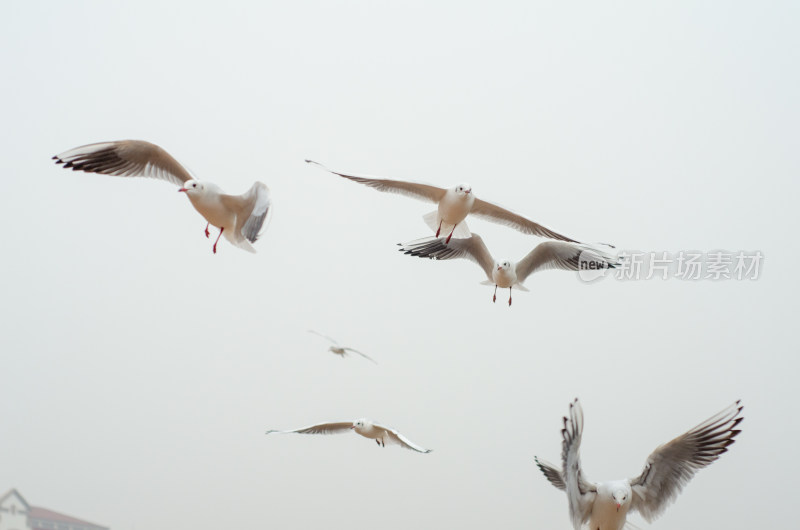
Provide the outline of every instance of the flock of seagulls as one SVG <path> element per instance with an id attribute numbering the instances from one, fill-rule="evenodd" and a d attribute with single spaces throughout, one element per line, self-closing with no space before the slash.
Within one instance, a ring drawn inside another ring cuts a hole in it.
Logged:
<path id="1" fill-rule="evenodd" d="M 333 174 L 383 192 L 396 193 L 437 204 L 437 209 L 422 217 L 435 235 L 400 244 L 400 251 L 408 255 L 436 260 L 467 259 L 479 265 L 487 279 L 482 283 L 495 286 L 492 302 L 496 301 L 498 288 L 509 289 L 508 306 L 512 304 L 512 289 L 527 291 L 523 283 L 533 273 L 548 269 L 578 271 L 584 264 L 593 269 L 611 269 L 621 264 L 609 245 L 588 245 L 567 237 L 521 215 L 476 197 L 469 183 L 445 188 L 409 181 L 355 175 L 333 171 L 314 161 L 305 160 Z M 589 482 L 582 474 L 579 452 L 583 429 L 583 410 L 576 398 L 563 421 L 561 466 L 555 466 L 535 456 L 536 464 L 551 484 L 567 494 L 570 519 L 575 530 L 587 525 L 590 530 L 623 530 L 628 512 L 637 512 L 649 522 L 658 517 L 677 496 L 698 470 L 718 459 L 736 439 L 743 406 L 738 401 L 684 434 L 661 446 L 650 454 L 640 475 L 634 478 L 597 483 Z M 211 251 L 216 254 L 218 241 L 223 235 L 231 244 L 249 252 L 256 252 L 253 246 L 268 223 L 272 209 L 272 201 L 268 186 L 258 180 L 242 195 L 227 195 L 215 184 L 197 180 L 165 150 L 154 144 L 139 140 L 121 140 L 80 146 L 52 157 L 56 163 L 73 170 L 123 177 L 152 177 L 175 184 L 207 222 L 204 233 L 209 239 L 211 225 L 220 229 Z M 469 215 L 510 227 L 520 232 L 551 239 L 537 245 L 519 261 L 495 260 L 478 234 L 470 231 L 465 221 Z M 353 421 L 321 423 L 289 431 L 269 430 L 265 433 L 334 434 L 353 431 L 383 447 L 388 443 L 421 453 L 432 452 L 414 443 L 394 429 L 363 418 Z M 351 347 L 345 347 L 329 336 L 308 330 L 330 342 L 329 351 L 343 358 L 352 352 L 376 363 L 371 357 Z"/>

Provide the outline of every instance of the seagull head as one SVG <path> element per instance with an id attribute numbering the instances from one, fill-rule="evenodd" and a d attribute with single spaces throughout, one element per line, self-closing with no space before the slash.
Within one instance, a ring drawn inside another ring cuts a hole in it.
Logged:
<path id="1" fill-rule="evenodd" d="M 470 184 L 463 183 L 455 186 L 453 189 L 458 197 L 465 198 L 471 196 L 472 189 Z"/>
<path id="2" fill-rule="evenodd" d="M 186 193 L 189 195 L 199 194 L 205 191 L 205 185 L 202 183 L 195 180 L 189 180 L 184 182 L 184 186 L 177 191 Z"/>
<path id="3" fill-rule="evenodd" d="M 629 487 L 619 487 L 613 490 L 612 495 L 613 500 L 616 505 L 616 511 L 619 511 L 620 507 L 625 506 L 630 502 L 631 498 L 631 491 Z"/>
<path id="4" fill-rule="evenodd" d="M 504 262 L 497 262 L 496 265 L 496 270 L 499 271 L 509 271 L 511 268 L 511 262 L 507 261 L 502 261 Z"/>
<path id="5" fill-rule="evenodd" d="M 362 430 L 367 429 L 373 424 L 369 420 L 365 418 L 361 418 L 353 422 L 351 429 L 355 429 L 357 433 Z"/>

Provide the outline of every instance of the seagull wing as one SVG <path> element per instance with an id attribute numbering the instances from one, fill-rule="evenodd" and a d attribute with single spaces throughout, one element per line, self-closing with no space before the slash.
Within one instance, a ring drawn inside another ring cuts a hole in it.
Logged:
<path id="1" fill-rule="evenodd" d="M 562 431 L 562 478 L 567 492 L 570 516 L 575 530 L 580 530 L 581 525 L 589 520 L 597 490 L 595 485 L 585 480 L 582 474 L 579 452 L 583 427 L 583 412 L 580 404 L 576 398 L 570 405 L 569 418 L 564 417 L 564 427 Z"/>
<path id="2" fill-rule="evenodd" d="M 537 457 L 534 457 L 536 464 L 543 473 L 550 483 L 560 490 L 567 490 L 560 470 L 548 462 L 541 460 Z"/>
<path id="3" fill-rule="evenodd" d="M 405 448 L 413 450 L 422 453 L 429 453 L 433 450 L 423 448 L 415 444 L 395 430 L 385 426 L 374 424 L 374 426 L 384 431 L 390 441 L 400 445 Z"/>
<path id="4" fill-rule="evenodd" d="M 480 236 L 473 232 L 471 237 L 462 239 L 452 239 L 449 244 L 445 244 L 445 237 L 439 238 L 428 237 L 399 245 L 402 252 L 415 256 L 439 260 L 445 260 L 461 258 L 470 260 L 478 264 L 484 271 L 488 279 L 492 281 L 492 271 L 494 264 L 494 260 Z"/>
<path id="5" fill-rule="evenodd" d="M 142 176 L 160 179 L 179 185 L 193 178 L 188 171 L 167 152 L 157 145 L 142 140 L 124 140 L 120 141 L 105 142 L 86 145 L 69 150 L 53 157 L 57 164 L 63 164 L 63 167 L 88 172 L 119 176 Z"/>
<path id="6" fill-rule="evenodd" d="M 735 440 L 740 431 L 736 428 L 743 418 L 740 414 L 743 408 L 739 400 L 726 409 L 698 425 L 686 433 L 659 447 L 649 455 L 643 470 L 639 476 L 630 480 L 633 496 L 631 509 L 636 510 L 649 522 L 659 516 L 669 503 L 673 501 L 698 470 L 708 465 L 719 458 Z"/>
<path id="7" fill-rule="evenodd" d="M 438 203 L 446 193 L 445 189 L 425 184 L 406 181 L 351 175 L 337 172 L 329 169 L 321 164 L 310 160 L 306 160 L 307 163 L 315 164 L 332 173 L 351 180 L 368 186 L 383 192 L 395 193 L 404 195 L 426 201 Z"/>
<path id="8" fill-rule="evenodd" d="M 511 211 L 489 202 L 476 198 L 474 202 L 470 213 L 481 218 L 513 228 L 521 232 L 528 234 L 565 241 L 576 242 L 576 241 L 553 231 L 537 223 Z"/>
<path id="9" fill-rule="evenodd" d="M 585 245 L 571 243 L 560 241 L 547 241 L 538 245 L 521 260 L 516 264 L 516 273 L 519 282 L 523 282 L 528 276 L 536 271 L 555 268 L 572 271 L 579 271 L 580 262 L 594 262 L 596 268 L 613 268 L 619 264 L 616 257 L 591 248 Z"/>
<path id="10" fill-rule="evenodd" d="M 335 345 L 338 345 L 337 341 L 336 341 L 332 338 L 326 335 L 320 333 L 313 330 L 308 330 L 308 332 L 319 336 L 324 338 L 328 340 Z"/>
<path id="11" fill-rule="evenodd" d="M 348 347 L 344 347 L 344 350 L 348 352 L 352 352 L 360 355 L 376 364 L 377 364 L 377 362 L 369 356 L 366 354 L 355 349 Z"/>
<path id="12" fill-rule="evenodd" d="M 353 427 L 353 422 L 331 422 L 327 423 L 323 423 L 298 429 L 286 431 L 274 430 L 268 430 L 265 434 L 276 433 L 290 433 L 313 434 L 335 434 L 345 432 Z"/>
<path id="13" fill-rule="evenodd" d="M 241 195 L 234 195 L 220 194 L 220 200 L 224 206 L 235 213 L 236 217 L 235 231 L 250 242 L 255 242 L 258 238 L 262 229 L 268 221 L 271 211 L 272 202 L 269 189 L 264 183 L 256 181 L 247 192 Z"/>

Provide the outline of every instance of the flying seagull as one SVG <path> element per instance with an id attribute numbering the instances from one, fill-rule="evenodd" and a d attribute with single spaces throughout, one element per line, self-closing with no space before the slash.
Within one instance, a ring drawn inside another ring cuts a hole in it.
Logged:
<path id="1" fill-rule="evenodd" d="M 227 195 L 213 183 L 196 181 L 183 166 L 161 147 L 142 140 L 122 140 L 84 145 L 54 156 L 54 160 L 65 168 L 87 172 L 126 177 L 144 176 L 164 180 L 180 186 L 179 192 L 184 192 L 194 207 L 208 222 L 205 231 L 206 238 L 210 237 L 209 224 L 220 228 L 220 232 L 212 249 L 215 254 L 218 241 L 223 234 L 235 246 L 254 253 L 256 249 L 250 244 L 257 240 L 270 215 L 272 202 L 268 188 L 264 183 L 256 181 L 247 192 L 241 195 Z"/>
<path id="2" fill-rule="evenodd" d="M 349 347 L 345 347 L 339 346 L 338 342 L 332 338 L 328 336 L 324 335 L 313 330 L 307 330 L 311 333 L 315 334 L 328 340 L 333 344 L 328 348 L 331 352 L 340 356 L 343 358 L 350 352 L 356 353 L 369 360 L 376 364 L 376 361 L 367 355 L 355 349 Z"/>
<path id="3" fill-rule="evenodd" d="M 511 292 L 512 288 L 529 291 L 522 283 L 533 273 L 542 270 L 554 268 L 573 271 L 577 271 L 582 268 L 603 269 L 616 267 L 619 263 L 616 257 L 581 244 L 558 241 L 548 241 L 539 244 L 523 258 L 517 262 L 505 260 L 500 261 L 493 258 L 480 236 L 473 232 L 470 238 L 453 240 L 448 246 L 443 238 L 425 238 L 398 245 L 403 253 L 415 256 L 441 260 L 464 258 L 475 262 L 482 268 L 487 278 L 483 284 L 496 286 L 492 302 L 496 302 L 497 287 L 509 289 L 509 307 L 512 302 Z"/>
<path id="4" fill-rule="evenodd" d="M 307 159 L 307 163 L 315 164 L 332 173 L 376 189 L 380 191 L 400 194 L 438 204 L 438 209 L 425 215 L 423 219 L 437 236 L 448 233 L 445 244 L 449 243 L 451 238 L 466 238 L 470 236 L 470 231 L 464 219 L 470 214 L 497 223 L 505 225 L 524 233 L 565 241 L 575 242 L 574 240 L 553 231 L 537 223 L 497 205 L 482 200 L 475 197 L 469 184 L 459 184 L 447 189 L 420 183 L 346 174 L 333 171 L 318 163 Z"/>
<path id="5" fill-rule="evenodd" d="M 433 450 L 423 448 L 415 444 L 393 429 L 378 424 L 364 418 L 351 422 L 337 422 L 323 423 L 299 429 L 287 431 L 273 430 L 267 430 L 265 434 L 276 433 L 324 434 L 336 434 L 353 430 L 358 434 L 367 438 L 375 440 L 379 446 L 384 447 L 386 443 L 394 443 L 406 448 L 422 453 L 429 453 Z"/>
<path id="6" fill-rule="evenodd" d="M 740 431 L 736 428 L 743 418 L 739 416 L 743 408 L 738 400 L 732 405 L 673 440 L 656 448 L 647 459 L 642 473 L 634 478 L 598 483 L 589 482 L 583 477 L 579 454 L 583 425 L 583 412 L 580 404 L 576 398 L 570 405 L 569 418 L 564 417 L 562 452 L 562 468 L 558 469 L 545 461 L 535 458 L 537 465 L 553 485 L 567 493 L 571 521 L 575 530 L 579 530 L 581 525 L 588 522 L 590 530 L 622 530 L 628 511 L 639 512 L 649 523 L 657 518 L 677 496 L 698 470 L 710 464 L 726 451 Z"/>

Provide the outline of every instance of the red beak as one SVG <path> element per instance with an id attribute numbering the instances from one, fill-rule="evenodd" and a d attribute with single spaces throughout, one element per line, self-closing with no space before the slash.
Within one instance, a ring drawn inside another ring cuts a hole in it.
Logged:
<path id="1" fill-rule="evenodd" d="M 466 190 L 465 193 L 466 194 L 472 193 L 471 192 L 471 188 L 470 190 Z"/>
<path id="2" fill-rule="evenodd" d="M 501 265 L 500 267 L 499 265 L 497 269 L 498 271 L 502 269 Z"/>
<path id="3" fill-rule="evenodd" d="M 186 192 L 189 191 L 185 188 L 181 188 L 177 191 L 180 192 Z"/>
<path id="4" fill-rule="evenodd" d="M 348 429 L 355 429 L 355 426 L 352 426 Z"/>
<path id="5" fill-rule="evenodd" d="M 618 511 L 621 505 L 619 504 L 621 503 L 617 503 L 616 506 L 617 511 Z"/>

